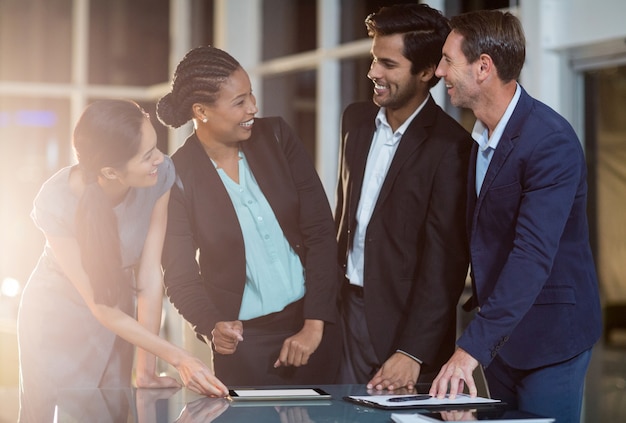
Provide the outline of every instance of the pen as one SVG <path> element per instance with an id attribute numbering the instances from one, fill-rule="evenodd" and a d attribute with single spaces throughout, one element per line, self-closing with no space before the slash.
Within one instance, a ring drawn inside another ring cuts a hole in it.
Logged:
<path id="1" fill-rule="evenodd" d="M 426 394 L 420 394 L 416 395 L 406 396 L 397 397 L 393 397 L 388 399 L 389 402 L 397 402 L 416 401 L 430 399 L 431 397 L 430 395 Z"/>

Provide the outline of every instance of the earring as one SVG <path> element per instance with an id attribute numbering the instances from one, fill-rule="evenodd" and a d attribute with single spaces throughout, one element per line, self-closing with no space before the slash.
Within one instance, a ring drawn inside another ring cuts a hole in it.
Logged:
<path id="1" fill-rule="evenodd" d="M 204 117 L 202 120 L 203 123 L 207 123 L 208 122 L 208 118 Z"/>

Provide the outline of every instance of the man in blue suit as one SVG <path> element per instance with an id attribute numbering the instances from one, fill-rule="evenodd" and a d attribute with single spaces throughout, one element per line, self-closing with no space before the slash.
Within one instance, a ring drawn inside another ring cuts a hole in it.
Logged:
<path id="1" fill-rule="evenodd" d="M 547 106 L 529 96 L 517 82 L 525 57 L 525 39 L 520 21 L 509 13 L 482 10 L 451 18 L 452 30 L 446 41 L 436 75 L 444 79 L 453 105 L 472 109 L 477 119 L 472 135 L 475 141 L 470 160 L 467 223 L 469 234 L 473 296 L 470 304 L 479 310 L 458 340 L 456 352 L 441 369 L 429 392 L 441 398 L 448 390 L 453 397 L 467 384 L 471 395 L 477 395 L 472 372 L 479 364 L 483 365 L 492 396 L 522 410 L 557 418 L 557 422 L 579 422 L 584 381 L 593 345 L 601 335 L 601 314 L 596 274 L 589 243 L 586 210 L 587 189 L 585 159 L 578 137 L 565 119 Z"/>

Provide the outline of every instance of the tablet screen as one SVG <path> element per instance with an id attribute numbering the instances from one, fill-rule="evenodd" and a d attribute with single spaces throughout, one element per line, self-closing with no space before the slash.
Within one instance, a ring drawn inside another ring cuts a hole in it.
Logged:
<path id="1" fill-rule="evenodd" d="M 330 399 L 331 397 L 328 393 L 318 388 L 288 388 L 286 389 L 232 389 L 229 391 L 230 395 L 233 400 L 274 400 L 297 399 Z"/>

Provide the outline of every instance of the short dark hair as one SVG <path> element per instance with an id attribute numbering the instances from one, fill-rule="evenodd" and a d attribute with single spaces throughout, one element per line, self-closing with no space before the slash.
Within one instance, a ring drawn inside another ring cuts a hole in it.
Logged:
<path id="1" fill-rule="evenodd" d="M 476 62 L 482 53 L 490 56 L 497 70 L 498 76 L 502 81 L 507 82 L 518 79 L 525 60 L 525 38 L 523 29 L 520 20 L 509 12 L 505 12 L 494 10 L 482 10 L 467 13 L 451 18 L 450 23 L 452 30 L 463 36 L 461 49 L 469 63 Z"/>
<path id="2" fill-rule="evenodd" d="M 170 92 L 163 96 L 157 103 L 157 117 L 165 125 L 176 128 L 180 127 L 191 119 L 193 115 L 192 108 L 193 104 L 200 103 L 211 105 L 217 100 L 221 86 L 241 66 L 238 61 L 225 51 L 211 46 L 200 46 L 189 51 L 180 62 L 175 71 Z"/>
<path id="3" fill-rule="evenodd" d="M 441 59 L 442 49 L 450 29 L 448 19 L 441 14 L 441 12 L 424 4 L 398 4 L 388 7 L 383 7 L 376 13 L 372 13 L 366 18 L 365 23 L 370 37 L 398 34 L 403 34 L 404 47 L 403 54 L 412 64 L 411 69 L 412 75 L 431 66 L 436 67 Z M 433 75 L 428 86 L 433 87 L 440 79 Z"/>

